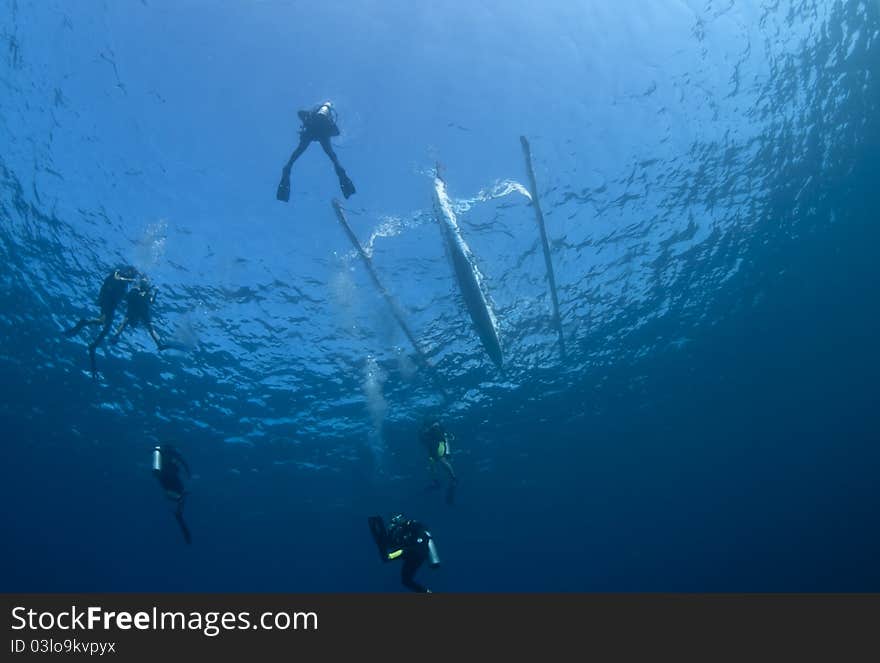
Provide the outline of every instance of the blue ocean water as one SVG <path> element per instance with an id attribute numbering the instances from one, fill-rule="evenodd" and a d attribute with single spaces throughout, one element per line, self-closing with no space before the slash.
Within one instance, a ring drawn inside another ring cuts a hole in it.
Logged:
<path id="1" fill-rule="evenodd" d="M 379 564 L 365 518 L 401 510 L 430 525 L 444 564 L 418 576 L 436 591 L 880 591 L 878 347 L 877 174 L 880 170 L 880 2 L 851 0 L 542 2 L 206 1 L 81 2 L 4 0 L 0 2 L 0 378 L 3 451 L 0 591 L 402 591 L 396 566 Z M 332 168 L 316 144 L 294 165 L 290 203 L 274 199 L 281 168 L 297 141 L 297 110 L 333 99 L 342 133 L 333 144 L 358 192 L 343 203 L 349 220 L 437 372 L 429 379 L 337 222 L 329 201 L 341 195 Z M 159 354 L 143 329 L 97 351 L 100 381 L 90 379 L 86 337 L 64 338 L 61 330 L 92 313 L 102 278 L 117 263 L 134 263 L 160 288 L 154 311 L 158 331 L 188 348 Z M 504 353 L 503 371 L 489 361 L 464 307 L 432 211 L 432 170 L 438 161 L 492 300 Z M 194 544 L 186 546 L 150 469 L 150 449 L 160 441 L 177 444 L 194 470 L 187 513 Z M 417 431 L 427 413 L 438 413 L 456 439 L 453 460 L 461 481 L 454 507 L 432 491 Z M 567 355 L 558 352 L 541 245 L 529 198 L 519 135 L 530 139 L 556 276 Z"/>

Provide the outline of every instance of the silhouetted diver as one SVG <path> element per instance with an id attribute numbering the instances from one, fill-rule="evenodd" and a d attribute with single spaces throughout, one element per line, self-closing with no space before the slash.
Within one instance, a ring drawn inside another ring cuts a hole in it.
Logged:
<path id="1" fill-rule="evenodd" d="M 428 588 L 415 581 L 414 575 L 426 560 L 432 569 L 439 567 L 440 563 L 431 533 L 419 522 L 408 519 L 402 514 L 396 514 L 389 522 L 387 529 L 382 518 L 378 516 L 372 516 L 368 518 L 369 527 L 383 563 L 397 559 L 402 559 L 401 580 L 404 586 L 414 592 L 431 593 Z"/>
<path id="2" fill-rule="evenodd" d="M 341 190 L 346 199 L 356 192 L 353 184 L 340 164 L 329 140 L 340 133 L 336 123 L 336 113 L 331 102 L 327 101 L 311 110 L 299 110 L 298 114 L 302 124 L 300 131 L 299 143 L 282 170 L 282 176 L 277 189 L 276 198 L 281 201 L 288 202 L 290 195 L 290 174 L 293 164 L 305 151 L 312 142 L 317 141 L 331 160 L 338 178 Z"/>
<path id="3" fill-rule="evenodd" d="M 111 328 L 116 309 L 126 294 L 129 284 L 137 280 L 139 276 L 137 269 L 129 265 L 122 265 L 115 268 L 104 280 L 96 302 L 100 310 L 100 317 L 89 319 L 82 319 L 73 327 L 65 331 L 64 335 L 71 336 L 76 335 L 86 326 L 101 325 L 102 329 L 88 346 L 92 375 L 97 379 L 97 372 L 95 356 L 95 349 L 105 337 Z"/>

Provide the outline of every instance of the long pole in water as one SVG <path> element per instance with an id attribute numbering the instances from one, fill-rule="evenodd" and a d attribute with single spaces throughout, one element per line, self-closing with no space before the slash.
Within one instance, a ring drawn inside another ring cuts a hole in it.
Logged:
<path id="1" fill-rule="evenodd" d="M 561 355 L 564 360 L 566 352 L 560 317 L 556 285 L 544 220 L 537 192 L 537 185 L 532 163 L 530 145 L 525 136 L 521 136 L 520 139 L 525 159 L 530 185 L 531 198 L 536 217 L 537 224 L 539 228 L 551 294 L 554 313 L 554 324 L 557 331 Z"/>
<path id="2" fill-rule="evenodd" d="M 392 313 L 423 364 L 430 369 L 433 368 L 418 343 L 405 321 L 401 312 L 395 301 L 380 281 L 373 267 L 371 259 L 366 253 L 348 223 L 340 202 L 334 198 L 332 204 L 337 217 L 346 234 L 357 251 L 361 258 L 373 283 L 385 299 Z M 441 389 L 444 396 L 448 401 L 448 395 Z"/>

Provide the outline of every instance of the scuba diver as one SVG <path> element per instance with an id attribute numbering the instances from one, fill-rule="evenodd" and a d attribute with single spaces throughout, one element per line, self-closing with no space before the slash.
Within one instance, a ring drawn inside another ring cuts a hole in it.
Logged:
<path id="1" fill-rule="evenodd" d="M 175 517 L 180 527 L 187 545 L 191 543 L 191 537 L 190 532 L 183 518 L 184 500 L 187 493 L 180 477 L 181 468 L 186 471 L 187 478 L 191 479 L 191 471 L 184 458 L 173 446 L 166 444 L 154 447 L 153 454 L 152 470 L 164 491 L 167 498 L 176 504 Z"/>
<path id="2" fill-rule="evenodd" d="M 69 337 L 78 334 L 85 326 L 102 325 L 101 331 L 88 346 L 93 378 L 97 378 L 97 372 L 95 356 L 95 350 L 105 337 L 111 328 L 116 309 L 126 294 L 129 284 L 136 281 L 139 276 L 137 269 L 128 265 L 117 266 L 104 280 L 96 302 L 100 310 L 100 316 L 92 319 L 82 319 L 72 328 L 65 330 L 64 334 Z"/>
<path id="3" fill-rule="evenodd" d="M 427 450 L 433 482 L 432 488 L 439 488 L 441 484 L 436 475 L 437 464 L 441 464 L 449 476 L 449 483 L 447 488 L 446 499 L 447 504 L 452 505 L 454 501 L 454 495 L 457 484 L 457 479 L 450 460 L 451 454 L 450 441 L 454 436 L 446 432 L 438 421 L 431 419 L 426 420 L 420 433 L 420 441 Z"/>
<path id="4" fill-rule="evenodd" d="M 299 143 L 286 165 L 283 167 L 281 179 L 277 189 L 276 198 L 281 201 L 288 202 L 290 195 L 290 172 L 294 163 L 304 152 L 312 142 L 317 141 L 330 159 L 334 167 L 342 192 L 347 200 L 355 191 L 355 187 L 340 164 L 330 142 L 330 138 L 339 135 L 339 130 L 336 123 L 336 112 L 331 102 L 327 101 L 311 110 L 301 110 L 297 112 L 302 124 L 299 135 Z"/>
<path id="5" fill-rule="evenodd" d="M 426 560 L 431 568 L 436 570 L 441 564 L 430 532 L 419 522 L 408 519 L 402 514 L 396 514 L 390 520 L 387 529 L 381 516 L 372 516 L 368 518 L 369 527 L 383 563 L 402 557 L 401 579 L 402 584 L 413 592 L 430 593 L 432 591 L 414 580 L 414 575 Z"/>
<path id="6" fill-rule="evenodd" d="M 162 342 L 153 325 L 150 311 L 150 307 L 155 300 L 157 292 L 149 283 L 146 277 L 141 277 L 129 291 L 126 297 L 127 310 L 124 318 L 110 342 L 113 346 L 118 342 L 119 338 L 127 326 L 136 327 L 141 324 L 145 327 L 156 344 L 159 352 L 173 347 Z"/>

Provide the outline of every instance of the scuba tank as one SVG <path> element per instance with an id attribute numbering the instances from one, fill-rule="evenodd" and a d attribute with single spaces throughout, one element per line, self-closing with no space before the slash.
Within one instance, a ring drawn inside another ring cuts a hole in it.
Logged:
<path id="1" fill-rule="evenodd" d="M 162 468 L 162 462 L 161 449 L 159 446 L 155 446 L 153 451 L 152 460 L 152 470 L 155 472 L 161 472 Z"/>
<path id="2" fill-rule="evenodd" d="M 436 568 L 440 566 L 440 559 L 435 546 L 430 532 L 426 531 L 423 533 L 427 540 L 426 545 L 428 553 L 428 559 L 430 568 Z"/>

